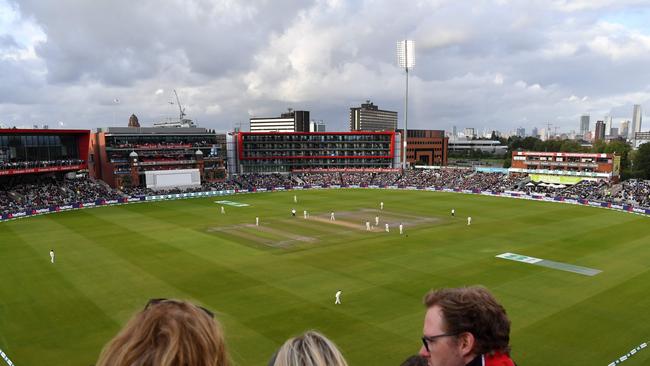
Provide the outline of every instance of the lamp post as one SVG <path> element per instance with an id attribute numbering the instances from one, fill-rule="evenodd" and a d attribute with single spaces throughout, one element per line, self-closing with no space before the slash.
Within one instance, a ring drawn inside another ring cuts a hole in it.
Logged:
<path id="1" fill-rule="evenodd" d="M 397 54 L 398 64 L 400 67 L 405 69 L 406 75 L 405 105 L 404 134 L 402 138 L 403 142 L 403 169 L 406 169 L 407 163 L 407 144 L 408 122 L 408 75 L 409 69 L 414 67 L 415 63 L 415 49 L 413 40 L 403 40 L 397 42 Z"/>

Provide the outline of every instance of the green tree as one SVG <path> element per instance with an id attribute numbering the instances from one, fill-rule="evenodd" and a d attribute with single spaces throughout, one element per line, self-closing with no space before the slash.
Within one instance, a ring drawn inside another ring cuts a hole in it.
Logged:
<path id="1" fill-rule="evenodd" d="M 637 178 L 644 179 L 650 179 L 650 143 L 645 143 L 640 145 L 637 151 L 635 151 L 633 158 L 633 167 L 634 173 Z"/>
<path id="2" fill-rule="evenodd" d="M 562 152 L 581 152 L 584 150 L 579 142 L 575 140 L 570 140 L 566 139 L 568 140 L 563 140 L 559 150 Z"/>
<path id="3" fill-rule="evenodd" d="M 592 152 L 595 153 L 604 153 L 607 144 L 605 141 L 601 140 L 595 140 L 592 146 Z"/>
<path id="4" fill-rule="evenodd" d="M 621 170 L 624 171 L 630 169 L 630 163 L 629 154 L 631 150 L 631 146 L 624 141 L 620 140 L 611 140 L 605 147 L 603 151 L 605 153 L 611 154 L 615 154 L 621 157 Z"/>

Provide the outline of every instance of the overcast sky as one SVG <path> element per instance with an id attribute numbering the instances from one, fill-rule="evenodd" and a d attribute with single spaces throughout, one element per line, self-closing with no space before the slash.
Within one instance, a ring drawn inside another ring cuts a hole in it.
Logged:
<path id="1" fill-rule="evenodd" d="M 396 40 L 408 38 L 416 42 L 416 67 L 410 74 L 409 127 L 450 130 L 452 126 L 508 131 L 518 127 L 541 128 L 550 123 L 562 131 L 578 130 L 580 114 L 590 114 L 592 123 L 608 114 L 616 121 L 631 118 L 633 103 L 650 109 L 650 1 L 618 0 L 466 0 L 395 1 L 201 0 L 19 0 L 0 0 L 0 122 L 6 126 L 61 125 L 67 128 L 90 128 L 127 125 L 129 115 L 135 113 L 143 126 L 178 114 L 177 105 L 170 104 L 175 88 L 187 112 L 202 127 L 226 131 L 241 123 L 247 130 L 249 116 L 276 116 L 290 108 L 310 110 L 313 119 L 325 121 L 329 131 L 347 130 L 349 108 L 370 99 L 381 108 L 398 111 L 400 126 L 403 122 L 405 75 L 396 65 Z M 642 130 L 649 130 L 647 119 Z"/>

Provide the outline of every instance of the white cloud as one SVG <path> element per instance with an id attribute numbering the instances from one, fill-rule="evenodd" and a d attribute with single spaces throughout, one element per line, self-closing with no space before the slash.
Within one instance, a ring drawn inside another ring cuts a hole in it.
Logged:
<path id="1" fill-rule="evenodd" d="M 610 13 L 644 6 L 642 1 L 551 1 L 516 1 L 470 2 L 418 0 L 407 8 L 400 3 L 381 0 L 247 1 L 172 0 L 161 7 L 159 2 L 146 0 L 134 3 L 123 0 L 83 2 L 46 2 L 35 0 L 0 0 L 0 116 L 12 124 L 65 121 L 69 127 L 109 126 L 115 111 L 118 125 L 124 125 L 132 112 L 145 124 L 178 114 L 177 106 L 167 104 L 171 89 L 176 89 L 190 116 L 208 128 L 227 129 L 253 115 L 278 115 L 288 107 L 310 109 L 314 118 L 326 120 L 329 131 L 347 128 L 348 108 L 369 98 L 385 109 L 403 111 L 404 72 L 395 65 L 395 41 L 404 38 L 416 40 L 417 66 L 410 72 L 410 95 L 409 124 L 420 128 L 493 127 L 508 129 L 525 121 L 527 130 L 548 120 L 571 127 L 578 123 L 570 118 L 585 113 L 603 113 L 632 104 L 649 102 L 650 71 L 646 58 L 650 51 L 650 36 L 642 27 L 630 28 L 623 17 L 607 17 Z M 109 102 L 117 95 L 122 100 L 118 106 Z"/>

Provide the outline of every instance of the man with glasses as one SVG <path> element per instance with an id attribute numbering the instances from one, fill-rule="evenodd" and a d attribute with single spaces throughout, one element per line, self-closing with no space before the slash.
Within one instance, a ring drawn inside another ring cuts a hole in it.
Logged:
<path id="1" fill-rule="evenodd" d="M 509 356 L 510 349 L 509 344 L 510 322 L 504 309 L 487 289 L 477 286 L 462 288 L 442 289 L 429 292 L 424 299 L 424 303 L 427 308 L 424 323 L 422 345 L 419 354 L 428 359 L 429 366 L 516 366 Z"/>

